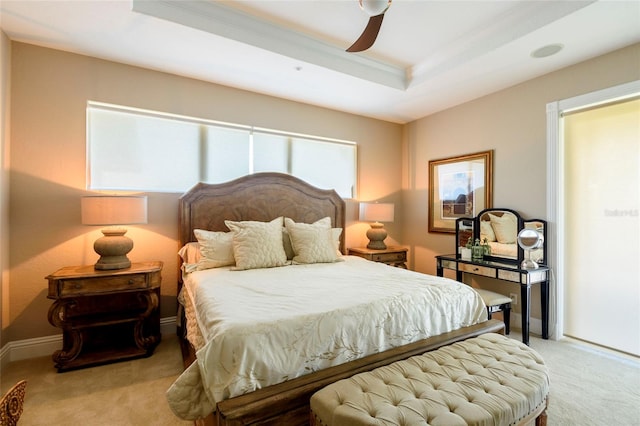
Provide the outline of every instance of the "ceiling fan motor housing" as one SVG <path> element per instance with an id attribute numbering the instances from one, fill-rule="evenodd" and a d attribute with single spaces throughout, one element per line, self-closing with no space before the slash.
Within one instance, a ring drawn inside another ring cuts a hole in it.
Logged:
<path id="1" fill-rule="evenodd" d="M 385 13 L 391 4 L 391 0 L 359 0 L 360 7 L 371 17 L 379 15 Z"/>

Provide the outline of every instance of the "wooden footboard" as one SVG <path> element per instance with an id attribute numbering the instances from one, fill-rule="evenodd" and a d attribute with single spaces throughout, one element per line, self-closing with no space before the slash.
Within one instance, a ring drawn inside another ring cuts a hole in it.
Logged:
<path id="1" fill-rule="evenodd" d="M 436 336 L 377 354 L 300 377 L 280 384 L 274 385 L 218 403 L 216 413 L 206 419 L 195 423 L 198 425 L 305 425 L 309 422 L 309 399 L 313 393 L 325 386 L 358 373 L 364 372 L 450 344 L 486 333 L 504 333 L 504 324 L 496 319 Z M 195 358 L 186 351 L 185 365 Z"/>

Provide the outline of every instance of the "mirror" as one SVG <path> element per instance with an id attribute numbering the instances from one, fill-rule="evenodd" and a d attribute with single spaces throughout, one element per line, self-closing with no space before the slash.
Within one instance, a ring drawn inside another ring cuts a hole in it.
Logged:
<path id="1" fill-rule="evenodd" d="M 491 251 L 489 255 L 485 255 L 483 259 L 503 262 L 522 263 L 525 258 L 525 250 L 527 250 L 527 259 L 537 264 L 546 264 L 546 221 L 538 219 L 524 220 L 517 211 L 509 209 L 492 208 L 483 210 L 474 218 L 460 218 L 456 220 L 456 254 L 458 258 L 463 258 L 464 249 L 470 236 L 474 242 L 478 238 L 482 244 L 485 240 Z M 534 233 L 525 233 L 523 237 L 523 243 L 528 246 L 526 242 L 533 243 L 532 239 L 536 233 L 537 247 L 528 250 L 518 242 L 519 233 L 524 230 L 530 230 Z"/>
<path id="2" fill-rule="evenodd" d="M 475 237 L 474 227 L 475 221 L 474 218 L 458 218 L 456 221 L 456 254 L 457 258 L 467 259 L 471 259 L 471 253 L 467 251 L 466 246 L 470 239 L 471 240 L 472 245 Z"/>
<path id="3" fill-rule="evenodd" d="M 525 257 L 522 261 L 521 268 L 526 269 L 536 269 L 539 265 L 535 259 L 538 258 L 533 256 L 533 251 L 540 250 L 544 241 L 542 234 L 535 229 L 531 228 L 523 228 L 518 234 L 517 240 L 518 244 L 525 252 Z"/>
<path id="4" fill-rule="evenodd" d="M 516 212 L 506 209 L 487 209 L 480 213 L 478 217 L 479 227 L 479 239 L 482 244 L 487 243 L 491 248 L 491 258 L 507 259 L 514 261 L 518 261 L 519 252 L 517 242 L 518 231 L 521 227 L 521 221 L 520 217 Z"/>

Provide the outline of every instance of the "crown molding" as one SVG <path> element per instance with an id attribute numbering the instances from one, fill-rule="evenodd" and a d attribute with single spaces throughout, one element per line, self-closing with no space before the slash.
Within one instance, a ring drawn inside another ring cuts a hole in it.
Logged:
<path id="1" fill-rule="evenodd" d="M 343 48 L 315 39 L 305 34 L 284 28 L 224 5 L 220 2 L 201 1 L 141 0 L 132 0 L 133 11 L 179 24 L 289 57 L 392 88 L 405 91 L 408 85 L 406 69 L 360 55 L 346 52 Z"/>

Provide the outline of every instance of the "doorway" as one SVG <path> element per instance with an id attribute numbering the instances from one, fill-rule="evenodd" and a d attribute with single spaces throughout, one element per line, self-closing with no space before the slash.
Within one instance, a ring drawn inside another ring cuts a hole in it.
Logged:
<path id="1" fill-rule="evenodd" d="M 640 357 L 640 231 L 638 207 L 640 192 L 640 83 L 634 82 L 629 84 L 548 105 L 549 149 L 549 218 L 555 225 L 556 231 L 551 241 L 551 259 L 555 270 L 556 328 L 553 338 L 571 337 Z"/>

